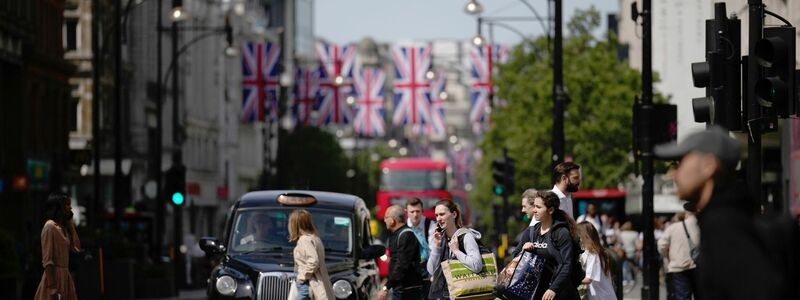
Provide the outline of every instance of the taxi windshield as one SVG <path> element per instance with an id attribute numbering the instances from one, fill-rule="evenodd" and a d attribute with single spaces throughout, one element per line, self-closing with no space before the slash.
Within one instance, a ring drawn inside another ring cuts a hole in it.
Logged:
<path id="1" fill-rule="evenodd" d="M 234 224 L 229 247 L 231 253 L 243 254 L 292 251 L 296 244 L 288 241 L 288 217 L 292 209 L 262 209 L 241 211 L 237 214 Z M 316 228 L 325 248 L 326 253 L 336 252 L 347 253 L 352 252 L 353 236 L 352 223 L 349 215 L 317 210 L 310 210 Z"/>

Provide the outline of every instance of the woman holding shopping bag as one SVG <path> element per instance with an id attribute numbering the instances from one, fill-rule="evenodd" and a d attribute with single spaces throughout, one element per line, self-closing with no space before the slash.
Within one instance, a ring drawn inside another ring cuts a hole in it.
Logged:
<path id="1" fill-rule="evenodd" d="M 550 279 L 542 277 L 533 299 L 551 300 L 556 299 L 578 299 L 577 287 L 585 277 L 578 260 L 580 248 L 576 234 L 576 226 L 574 220 L 563 211 L 559 209 L 559 197 L 551 191 L 538 191 L 534 198 L 534 217 L 539 223 L 526 229 L 521 236 L 522 250 L 533 252 L 545 259 L 545 266 L 552 275 Z"/>
<path id="2" fill-rule="evenodd" d="M 427 266 L 427 270 L 433 276 L 428 299 L 450 299 L 447 283 L 441 266 L 442 262 L 453 256 L 459 260 L 470 272 L 479 273 L 483 268 L 483 262 L 478 244 L 481 234 L 474 229 L 463 228 L 460 210 L 454 202 L 449 200 L 440 200 L 435 207 L 435 212 L 437 228 L 430 241 L 430 255 Z"/>
<path id="3" fill-rule="evenodd" d="M 325 256 L 323 244 L 319 237 L 313 222 L 311 214 L 304 209 L 295 210 L 290 214 L 288 223 L 289 239 L 290 242 L 298 242 L 293 251 L 294 261 L 294 268 L 296 275 L 296 280 L 290 291 L 288 300 L 302 300 L 313 299 L 317 300 L 328 299 L 335 300 L 333 290 L 325 262 Z"/>

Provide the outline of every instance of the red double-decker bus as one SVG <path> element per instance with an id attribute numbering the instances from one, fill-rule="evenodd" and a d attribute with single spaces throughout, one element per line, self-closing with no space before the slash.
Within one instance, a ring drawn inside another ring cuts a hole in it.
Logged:
<path id="1" fill-rule="evenodd" d="M 434 204 L 441 199 L 452 199 L 452 195 L 448 188 L 448 180 L 447 163 L 443 161 L 416 158 L 402 159 L 394 158 L 384 161 L 380 164 L 381 176 L 381 181 L 377 197 L 377 219 L 381 220 L 387 207 L 396 204 L 404 206 L 407 198 L 418 197 L 423 201 L 424 210 L 423 214 L 430 219 L 434 219 Z"/>
<path id="2" fill-rule="evenodd" d="M 396 204 L 404 207 L 408 198 L 416 197 L 421 199 L 423 203 L 423 215 L 430 220 L 434 220 L 434 204 L 443 199 L 453 200 L 452 195 L 448 188 L 448 168 L 446 162 L 428 159 L 416 158 L 394 158 L 383 161 L 380 165 L 381 175 L 381 181 L 377 197 L 377 220 L 382 220 L 385 212 L 388 207 Z M 379 272 L 382 277 L 388 276 L 388 261 L 389 253 L 387 248 L 386 255 L 378 260 Z"/>

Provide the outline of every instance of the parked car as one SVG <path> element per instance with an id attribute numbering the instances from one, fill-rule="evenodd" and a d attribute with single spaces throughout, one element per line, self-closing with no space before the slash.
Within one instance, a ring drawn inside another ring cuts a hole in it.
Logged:
<path id="1" fill-rule="evenodd" d="M 207 293 L 209 299 L 255 299 L 259 300 L 278 299 L 283 300 L 287 298 L 289 290 L 295 279 L 293 264 L 293 249 L 295 244 L 288 241 L 288 216 L 295 209 L 306 209 L 312 214 L 315 226 L 325 247 L 325 261 L 337 299 L 374 299 L 380 283 L 375 259 L 384 253 L 385 249 L 382 245 L 373 245 L 369 224 L 371 216 L 362 199 L 353 195 L 313 191 L 261 191 L 248 193 L 232 205 L 222 241 L 212 236 L 200 239 L 200 247 L 206 254 L 219 262 L 210 275 Z"/>

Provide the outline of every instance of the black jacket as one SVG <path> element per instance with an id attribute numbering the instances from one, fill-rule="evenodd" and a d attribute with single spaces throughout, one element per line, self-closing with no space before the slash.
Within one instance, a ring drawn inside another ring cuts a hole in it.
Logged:
<path id="1" fill-rule="evenodd" d="M 698 215 L 699 226 L 701 230 L 700 257 L 696 271 L 698 287 L 698 295 L 703 299 L 797 299 L 796 265 L 788 268 L 782 264 L 796 263 L 796 256 L 800 254 L 791 250 L 795 257 L 795 261 L 783 261 L 775 259 L 784 251 L 797 245 L 795 229 L 795 239 L 778 236 L 781 232 L 760 232 L 754 217 L 753 203 L 744 188 L 732 185 L 725 187 L 716 187 L 708 204 Z"/>
<path id="2" fill-rule="evenodd" d="M 559 220 L 554 220 L 550 230 L 542 236 L 538 235 L 542 223 L 538 223 L 534 226 L 530 226 L 521 234 L 519 243 L 517 249 L 514 254 L 514 257 L 520 253 L 524 244 L 531 241 L 531 235 L 535 242 L 537 239 L 540 243 L 535 251 L 536 254 L 546 257 L 546 266 L 553 274 L 547 286 L 543 286 L 541 293 L 548 289 L 554 290 L 557 299 L 577 299 L 577 288 L 572 284 L 572 279 L 581 267 L 578 263 L 577 258 L 579 254 L 580 248 L 576 249 L 569 232 L 569 228 L 566 222 Z"/>
<path id="3" fill-rule="evenodd" d="M 422 277 L 420 271 L 420 259 L 419 244 L 413 231 L 408 226 L 404 225 L 390 234 L 388 241 L 388 245 L 390 253 L 389 272 L 386 284 L 387 288 L 403 289 L 408 287 L 421 286 L 422 282 Z M 404 229 L 410 229 L 403 233 Z"/>

